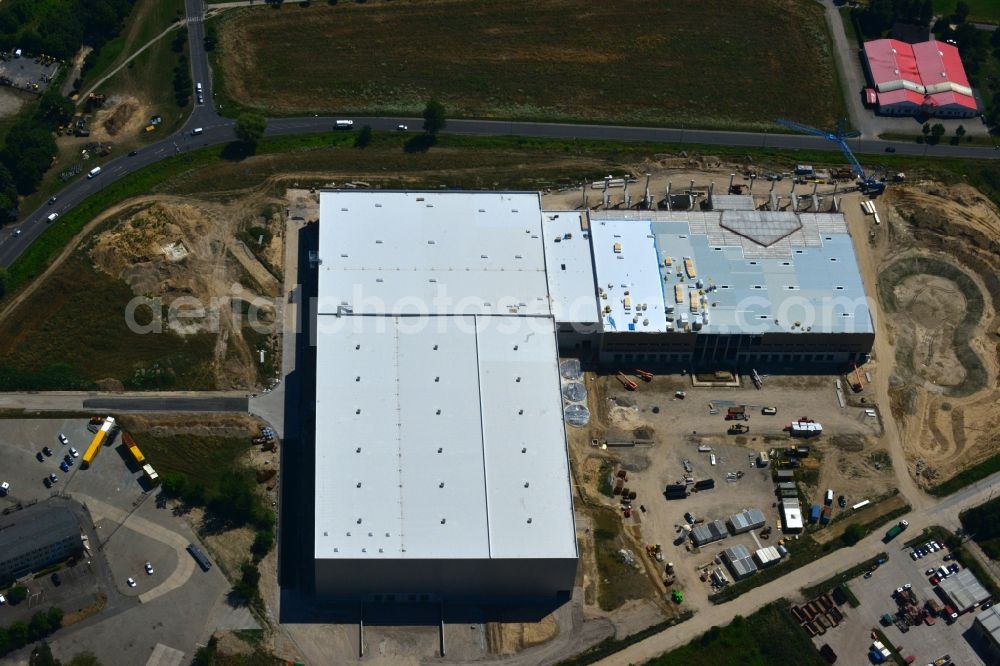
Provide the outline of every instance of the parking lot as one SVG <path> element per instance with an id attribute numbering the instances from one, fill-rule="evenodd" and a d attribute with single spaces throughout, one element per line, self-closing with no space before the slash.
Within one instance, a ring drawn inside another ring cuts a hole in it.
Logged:
<path id="1" fill-rule="evenodd" d="M 8 495 L 0 498 L 0 508 L 14 512 L 17 506 L 46 500 L 79 505 L 80 521 L 89 537 L 90 551 L 74 568 L 60 572 L 61 584 L 55 587 L 50 576 L 35 579 L 29 586 L 35 596 L 17 607 L 0 607 L 0 625 L 15 621 L 15 615 L 56 604 L 70 611 L 93 603 L 95 593 L 102 593 L 108 599 L 101 614 L 85 623 L 86 628 L 67 627 L 52 637 L 53 651 L 61 659 L 83 650 L 93 651 L 105 663 L 145 663 L 158 642 L 190 656 L 199 642 L 204 642 L 220 622 L 250 628 L 257 626 L 245 609 L 233 609 L 225 597 L 230 587 L 217 566 L 204 573 L 183 549 L 197 538 L 183 518 L 155 501 L 155 492 L 145 493 L 139 472 L 128 458 L 120 438 L 102 449 L 88 469 L 81 469 L 81 458 L 92 438 L 85 418 L 72 419 L 6 419 L 0 432 L 0 460 L 4 460 L 0 480 L 11 484 Z M 81 454 L 66 474 L 58 466 L 71 445 Z M 47 489 L 42 479 L 54 472 L 59 480 Z M 36 458 L 43 446 L 48 446 L 54 455 Z M 150 562 L 155 573 L 147 575 L 144 564 Z M 68 444 L 59 443 L 60 432 L 68 437 Z M 137 583 L 133 588 L 127 584 L 129 576 Z"/>
<path id="2" fill-rule="evenodd" d="M 16 57 L 11 54 L 5 53 L 0 60 L 0 78 L 9 81 L 6 85 L 40 94 L 44 91 L 57 74 L 60 66 L 58 62 L 38 59 L 26 56 Z"/>
<path id="3" fill-rule="evenodd" d="M 848 584 L 860 603 L 858 608 L 841 607 L 847 617 L 839 626 L 813 639 L 817 646 L 828 643 L 844 663 L 863 663 L 868 660 L 865 655 L 872 641 L 870 634 L 873 628 L 878 627 L 904 656 L 914 655 L 916 664 L 927 664 L 947 654 L 957 665 L 982 665 L 986 663 L 977 653 L 970 639 L 975 612 L 961 614 L 954 623 L 949 625 L 942 618 L 936 618 L 933 626 L 921 625 L 909 627 L 905 634 L 894 624 L 886 626 L 879 621 L 885 613 L 894 614 L 898 607 L 893 595 L 897 588 L 910 584 L 921 606 L 930 598 L 943 605 L 930 582 L 925 570 L 951 564 L 943 559 L 948 551 L 944 548 L 915 561 L 910 556 L 911 549 L 903 547 L 902 539 L 890 543 L 887 549 L 889 560 L 873 572 L 870 578 L 859 577 Z"/>

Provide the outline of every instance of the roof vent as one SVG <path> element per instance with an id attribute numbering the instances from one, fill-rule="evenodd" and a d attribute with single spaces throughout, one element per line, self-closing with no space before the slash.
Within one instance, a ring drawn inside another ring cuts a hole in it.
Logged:
<path id="1" fill-rule="evenodd" d="M 355 346 L 355 350 L 360 350 L 360 344 L 358 344 Z"/>
<path id="2" fill-rule="evenodd" d="M 357 488 L 361 488 L 362 484 L 361 482 L 357 482 L 356 486 Z"/>
<path id="3" fill-rule="evenodd" d="M 528 488 L 530 484 L 526 481 L 524 484 L 524 487 L 527 488 Z"/>
<path id="4" fill-rule="evenodd" d="M 532 523 L 532 518 L 529 517 L 527 520 L 527 523 L 530 524 Z"/>
<path id="5" fill-rule="evenodd" d="M 444 482 L 440 482 L 439 484 L 439 488 L 444 488 L 445 485 Z"/>
<path id="6" fill-rule="evenodd" d="M 442 525 L 446 524 L 446 518 L 442 518 L 440 522 Z"/>
<path id="7" fill-rule="evenodd" d="M 436 343 L 433 347 L 433 350 L 438 350 L 438 346 Z"/>
<path id="8" fill-rule="evenodd" d="M 526 453 L 527 449 L 526 447 L 522 447 L 521 451 L 522 455 L 524 453 Z"/>
<path id="9" fill-rule="evenodd" d="M 520 383 L 522 377 L 518 376 L 515 381 L 517 382 L 515 383 Z"/>
<path id="10" fill-rule="evenodd" d="M 357 524 L 361 524 L 362 522 L 362 518 L 358 517 L 356 521 Z"/>
<path id="11" fill-rule="evenodd" d="M 356 415 L 360 415 L 361 413 L 361 409 L 359 408 L 357 409 L 356 410 Z"/>
<path id="12" fill-rule="evenodd" d="M 356 453 L 361 453 L 361 447 L 357 447 L 356 449 Z"/>
<path id="13" fill-rule="evenodd" d="M 478 212 L 483 213 L 485 213 L 485 209 L 480 208 L 479 210 L 478 208 Z"/>
<path id="14" fill-rule="evenodd" d="M 356 376 L 356 380 L 354 381 L 359 382 L 360 382 L 361 377 L 360 376 Z"/>
<path id="15" fill-rule="evenodd" d="M 436 411 L 436 415 L 440 415 L 441 413 L 441 409 L 437 409 Z"/>
<path id="16" fill-rule="evenodd" d="M 376 239 L 375 243 L 378 244 L 382 244 L 383 242 L 382 240 L 378 239 Z"/>
<path id="17" fill-rule="evenodd" d="M 439 376 L 436 376 L 434 380 L 436 383 L 439 382 L 440 378 Z"/>
<path id="18" fill-rule="evenodd" d="M 519 415 L 523 415 L 524 411 L 523 409 L 519 409 L 518 412 Z"/>
<path id="19" fill-rule="evenodd" d="M 443 452 L 443 447 L 439 447 L 437 450 L 437 454 L 438 452 L 439 454 Z"/>
<path id="20" fill-rule="evenodd" d="M 427 244 L 432 245 L 433 245 L 436 243 L 435 240 L 432 239 L 427 241 Z"/>

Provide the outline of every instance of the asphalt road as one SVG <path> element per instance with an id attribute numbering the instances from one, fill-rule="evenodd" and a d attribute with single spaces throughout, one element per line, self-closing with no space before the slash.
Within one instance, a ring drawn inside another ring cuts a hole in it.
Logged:
<path id="1" fill-rule="evenodd" d="M 196 104 L 185 125 L 173 135 L 143 148 L 133 156 L 121 156 L 101 165 L 103 171 L 94 178 L 80 177 L 61 190 L 52 204 L 45 204 L 25 217 L 20 223 L 9 227 L 10 233 L 0 236 L 0 267 L 7 268 L 42 234 L 48 224 L 47 217 L 52 213 L 63 215 L 78 204 L 107 186 L 140 169 L 172 155 L 198 148 L 227 143 L 235 139 L 233 120 L 222 117 L 214 110 L 210 67 L 203 43 L 203 0 L 185 0 L 192 79 L 202 84 L 205 103 Z M 837 146 L 821 138 L 803 135 L 795 135 L 598 125 L 474 120 L 449 120 L 445 133 L 488 136 L 514 136 L 619 141 L 643 141 L 672 143 L 838 151 Z M 851 142 L 851 149 L 860 154 L 881 154 L 891 146 L 899 155 L 995 159 L 1000 159 L 1000 151 L 985 147 L 940 145 L 934 146 L 861 139 Z M 269 120 L 266 135 L 277 136 L 333 131 L 335 118 L 315 117 L 282 118 Z M 423 120 L 416 118 L 350 117 L 358 128 L 368 123 L 373 129 L 395 131 L 399 125 L 407 125 L 409 132 L 419 132 Z M 191 134 L 196 127 L 202 130 L 197 136 Z"/>

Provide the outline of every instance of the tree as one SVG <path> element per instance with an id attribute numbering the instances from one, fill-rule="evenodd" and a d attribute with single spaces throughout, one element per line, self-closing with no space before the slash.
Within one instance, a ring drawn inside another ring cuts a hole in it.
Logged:
<path id="1" fill-rule="evenodd" d="M 242 142 L 250 147 L 255 148 L 260 139 L 264 136 L 267 122 L 265 117 L 260 114 L 251 112 L 241 113 L 237 120 L 235 131 L 237 138 Z"/>
<path id="2" fill-rule="evenodd" d="M 256 532 L 254 541 L 251 548 L 251 551 L 255 559 L 259 561 L 270 551 L 273 546 L 275 538 L 274 532 L 269 529 L 261 529 Z"/>
<path id="3" fill-rule="evenodd" d="M 361 148 L 365 148 L 371 143 L 373 132 L 371 126 L 366 124 L 361 129 L 354 143 L 355 147 Z"/>
<path id="4" fill-rule="evenodd" d="M 930 26 L 931 22 L 933 19 L 933 0 L 923 0 L 920 8 L 919 19 L 920 25 L 926 26 Z"/>
<path id="5" fill-rule="evenodd" d="M 19 649 L 28 643 L 28 627 L 23 622 L 17 621 L 12 624 L 8 629 L 8 633 L 10 648 L 13 650 Z"/>
<path id="6" fill-rule="evenodd" d="M 188 38 L 188 31 L 186 27 L 182 27 L 176 34 L 171 43 L 171 49 L 177 53 L 182 53 L 187 42 Z"/>
<path id="7" fill-rule="evenodd" d="M 61 662 L 52 655 L 51 649 L 47 642 L 44 641 L 35 646 L 29 657 L 29 666 L 62 666 Z"/>
<path id="8" fill-rule="evenodd" d="M 423 126 L 424 131 L 433 136 L 446 127 L 445 107 L 439 102 L 433 99 L 428 101 L 423 112 L 424 121 Z"/>
<path id="9" fill-rule="evenodd" d="M 67 98 L 60 94 L 56 88 L 49 88 L 40 98 L 37 113 L 38 118 L 43 121 L 51 127 L 66 123 L 73 115 L 75 108 L 72 102 Z"/>
<path id="10" fill-rule="evenodd" d="M 930 124 L 925 122 L 922 126 L 921 130 L 924 136 L 925 135 L 926 136 L 930 134 L 931 128 L 930 129 Z"/>
<path id="11" fill-rule="evenodd" d="M 960 139 L 965 136 L 967 132 L 966 131 L 963 125 L 959 125 L 956 129 L 955 132 L 955 136 Z"/>
<path id="12" fill-rule="evenodd" d="M 935 142 L 939 141 L 941 137 L 945 134 L 945 129 L 943 125 L 939 123 L 935 123 L 931 128 L 931 135 Z"/>
<path id="13" fill-rule="evenodd" d="M 849 546 L 853 546 L 865 537 L 865 529 L 859 524 L 853 523 L 847 527 L 841 537 L 843 542 Z"/>
<path id="14" fill-rule="evenodd" d="M 216 47 L 218 40 L 218 33 L 216 24 L 214 22 L 208 23 L 205 27 L 204 42 L 204 49 L 207 51 L 213 51 Z"/>
<path id="15" fill-rule="evenodd" d="M 25 586 L 17 585 L 9 589 L 7 596 L 8 601 L 13 605 L 16 605 L 24 601 L 28 595 L 28 590 Z"/>
<path id="16" fill-rule="evenodd" d="M 102 666 L 101 662 L 98 659 L 92 652 L 83 652 L 77 654 L 70 660 L 66 666 Z"/>
<path id="17" fill-rule="evenodd" d="M 964 23 L 970 12 L 970 6 L 965 2 L 961 0 L 957 3 L 952 18 L 952 22 L 959 24 Z"/>
<path id="18" fill-rule="evenodd" d="M 61 628 L 64 615 L 64 611 L 60 608 L 56 607 L 50 607 L 46 614 L 50 629 L 53 632 L 60 628 Z"/>
<path id="19" fill-rule="evenodd" d="M 30 640 L 38 640 L 46 636 L 50 633 L 50 627 L 46 613 L 42 611 L 38 611 L 32 616 L 28 626 Z"/>
<path id="20" fill-rule="evenodd" d="M 184 495 L 188 485 L 187 479 L 184 474 L 176 472 L 168 472 L 163 475 L 162 482 L 162 489 L 165 494 L 172 497 L 180 497 Z"/>

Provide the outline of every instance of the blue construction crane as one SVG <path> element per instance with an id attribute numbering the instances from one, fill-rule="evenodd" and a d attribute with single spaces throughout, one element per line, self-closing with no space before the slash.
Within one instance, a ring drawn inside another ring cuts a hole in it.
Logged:
<path id="1" fill-rule="evenodd" d="M 874 174 L 867 174 L 850 149 L 847 143 L 847 139 L 860 136 L 860 132 L 846 130 L 846 120 L 839 120 L 836 132 L 828 132 L 784 119 L 779 118 L 775 121 L 781 125 L 802 133 L 821 137 L 837 143 L 849 162 L 854 173 L 857 177 L 861 191 L 866 194 L 875 195 L 882 193 L 885 188 L 885 184 L 877 179 Z"/>

